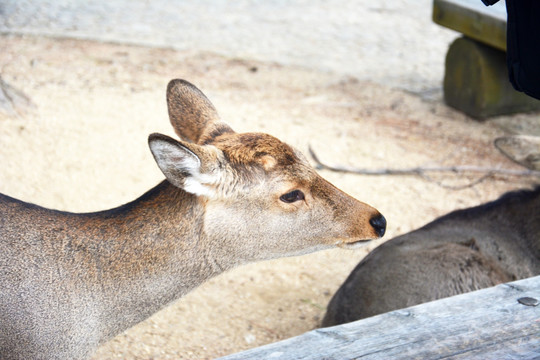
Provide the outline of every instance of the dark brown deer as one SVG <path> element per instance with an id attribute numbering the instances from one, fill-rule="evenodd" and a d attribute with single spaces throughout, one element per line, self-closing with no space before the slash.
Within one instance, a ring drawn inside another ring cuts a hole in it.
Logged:
<path id="1" fill-rule="evenodd" d="M 298 151 L 269 135 L 258 133 L 238 134 L 220 120 L 213 105 L 197 88 L 185 81 L 175 79 L 168 85 L 167 96 L 170 120 L 181 141 L 156 133 L 149 137 L 150 150 L 167 179 L 136 200 L 118 208 L 94 213 L 78 214 L 50 210 L 0 194 L 0 359 L 85 359 L 100 345 L 184 295 L 211 277 L 233 267 L 253 261 L 303 254 L 336 246 L 353 247 L 382 236 L 385 230 L 385 220 L 377 210 L 352 198 L 320 177 Z"/>
<path id="2" fill-rule="evenodd" d="M 467 209 L 456 211 L 439 218 L 419 229 L 390 240 L 375 249 L 361 261 L 331 299 L 321 326 L 327 327 L 357 320 L 394 310 L 495 285 L 500 283 L 533 276 L 540 274 L 540 186 L 533 190 L 522 190 L 508 193 L 493 202 Z M 523 154 L 523 149 L 533 147 L 540 154 L 540 142 L 532 145 L 522 138 L 506 138 L 498 140 L 498 145 L 506 148 L 508 156 L 514 157 L 516 153 Z M 519 144 L 519 151 L 509 151 L 510 143 Z"/>

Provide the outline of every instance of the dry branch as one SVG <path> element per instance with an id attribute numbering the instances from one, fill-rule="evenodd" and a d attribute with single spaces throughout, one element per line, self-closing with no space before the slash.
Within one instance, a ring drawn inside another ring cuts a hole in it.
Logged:
<path id="1" fill-rule="evenodd" d="M 377 176 L 384 175 L 412 175 L 419 176 L 429 181 L 434 182 L 443 187 L 453 189 L 460 189 L 473 186 L 481 182 L 494 175 L 519 176 L 529 176 L 540 177 L 540 171 L 532 170 L 519 170 L 472 166 L 467 165 L 457 166 L 446 166 L 418 167 L 398 169 L 387 168 L 375 169 L 365 169 L 340 165 L 334 165 L 323 163 L 316 154 L 309 144 L 308 150 L 318 169 L 325 169 L 337 172 L 351 173 L 365 175 L 373 175 Z M 453 186 L 445 185 L 431 178 L 428 173 L 445 173 L 476 173 L 483 174 L 480 178 L 464 186 Z"/>

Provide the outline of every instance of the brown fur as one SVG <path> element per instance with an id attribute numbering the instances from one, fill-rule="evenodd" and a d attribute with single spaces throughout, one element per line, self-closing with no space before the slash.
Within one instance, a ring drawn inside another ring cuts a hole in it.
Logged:
<path id="1" fill-rule="evenodd" d="M 288 145 L 270 135 L 262 133 L 255 133 L 233 134 L 228 133 L 220 136 L 213 141 L 208 143 L 217 147 L 222 150 L 227 161 L 233 166 L 250 166 L 263 165 L 265 161 L 270 161 L 269 158 L 273 159 L 273 163 L 278 166 L 275 170 L 280 171 L 297 164 L 300 160 L 293 149 Z"/>
<path id="2" fill-rule="evenodd" d="M 182 80 L 172 80 L 168 87 L 167 97 L 171 122 L 181 141 L 159 134 L 149 136 L 150 150 L 167 179 L 135 201 L 111 210 L 85 214 L 76 214 L 47 209 L 0 194 L 0 359 L 81 359 L 90 355 L 98 346 L 182 296 L 209 278 L 233 267 L 253 261 L 303 254 L 340 245 L 354 244 L 382 236 L 386 222 L 377 210 L 350 197 L 320 178 L 299 152 L 270 135 L 256 133 L 238 134 L 220 120 L 213 105 L 196 87 Z M 296 189 L 305 192 L 305 199 L 289 203 L 280 200 L 280 196 Z"/>

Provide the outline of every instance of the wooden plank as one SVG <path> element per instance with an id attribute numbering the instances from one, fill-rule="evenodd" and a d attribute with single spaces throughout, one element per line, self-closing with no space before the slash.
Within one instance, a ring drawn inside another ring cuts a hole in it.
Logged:
<path id="1" fill-rule="evenodd" d="M 457 31 L 471 38 L 501 50 L 506 51 L 506 28 L 507 18 L 505 2 L 501 0 L 493 6 L 486 7 L 480 0 L 434 0 L 433 5 L 433 21 L 440 25 Z"/>
<path id="2" fill-rule="evenodd" d="M 529 297 L 540 301 L 540 276 L 535 277 L 419 305 L 405 309 L 391 312 L 344 325 L 314 330 L 290 339 L 224 357 L 221 360 L 272 359 L 324 359 L 328 360 L 365 359 L 438 359 L 444 358 L 461 359 L 540 359 L 540 305 L 534 306 L 522 305 L 517 299 Z"/>

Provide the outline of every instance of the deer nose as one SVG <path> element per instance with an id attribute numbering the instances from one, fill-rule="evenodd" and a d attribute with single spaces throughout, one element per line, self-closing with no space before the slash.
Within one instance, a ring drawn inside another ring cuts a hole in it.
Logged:
<path id="1" fill-rule="evenodd" d="M 380 237 L 384 236 L 386 228 L 387 223 L 385 217 L 380 214 L 370 219 L 369 223 L 374 229 L 378 236 Z"/>

